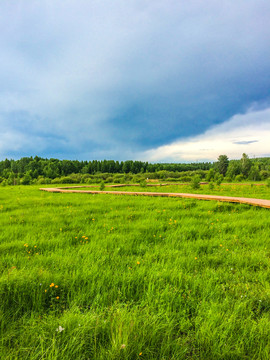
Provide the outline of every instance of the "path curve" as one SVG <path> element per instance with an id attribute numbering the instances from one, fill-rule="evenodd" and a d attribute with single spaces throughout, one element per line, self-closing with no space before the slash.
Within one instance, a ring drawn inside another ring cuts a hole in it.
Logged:
<path id="1" fill-rule="evenodd" d="M 267 208 L 270 208 L 270 200 L 249 198 L 239 197 L 235 197 L 212 195 L 191 194 L 187 193 L 173 193 L 151 192 L 140 192 L 118 191 L 110 191 L 88 190 L 76 190 L 76 186 L 72 187 L 48 188 L 40 188 L 41 191 L 53 192 L 58 193 L 77 193 L 98 194 L 102 194 L 125 195 L 141 196 L 164 197 L 171 197 L 190 198 L 202 200 L 213 200 L 225 202 L 240 203 Z"/>

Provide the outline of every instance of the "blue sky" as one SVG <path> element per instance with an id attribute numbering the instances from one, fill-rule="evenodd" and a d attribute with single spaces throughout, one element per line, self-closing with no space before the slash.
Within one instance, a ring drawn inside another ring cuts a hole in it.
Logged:
<path id="1" fill-rule="evenodd" d="M 270 156 L 269 142 L 270 138 L 270 2 L 261 0 L 194 1 L 162 0 L 115 0 L 19 1 L 1 0 L 0 5 L 0 159 L 36 155 L 47 157 L 84 160 L 99 159 L 163 161 L 212 161 L 225 152 L 230 158 L 239 158 L 243 152 L 252 156 Z"/>

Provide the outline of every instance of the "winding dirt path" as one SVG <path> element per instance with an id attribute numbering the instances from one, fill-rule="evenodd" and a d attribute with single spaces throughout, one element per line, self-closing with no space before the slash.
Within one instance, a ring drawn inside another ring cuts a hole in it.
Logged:
<path id="1" fill-rule="evenodd" d="M 239 203 L 247 204 L 266 208 L 270 208 L 270 200 L 249 198 L 239 197 L 235 197 L 212 195 L 191 194 L 187 193 L 173 193 L 151 192 L 141 192 L 119 191 L 110 191 L 88 190 L 78 190 L 75 188 L 90 187 L 89 185 L 87 186 L 72 186 L 68 187 L 48 188 L 40 188 L 40 190 L 49 192 L 64 193 L 76 193 L 99 194 L 127 195 L 140 196 L 167 197 L 171 197 L 190 198 L 202 200 L 213 200 L 226 202 Z M 111 187 L 117 187 L 112 185 Z"/>

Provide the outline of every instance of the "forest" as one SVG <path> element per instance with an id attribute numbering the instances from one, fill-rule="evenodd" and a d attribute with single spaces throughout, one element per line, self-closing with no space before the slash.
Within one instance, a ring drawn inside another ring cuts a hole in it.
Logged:
<path id="1" fill-rule="evenodd" d="M 48 159 L 39 157 L 23 157 L 19 160 L 7 159 L 0 161 L 0 181 L 1 185 L 16 185 L 21 184 L 26 185 L 36 183 L 42 184 L 57 183 L 86 183 L 99 182 L 103 181 L 116 183 L 132 181 L 139 181 L 147 179 L 158 179 L 189 182 L 194 175 L 198 175 L 202 179 L 209 181 L 220 179 L 224 179 L 228 182 L 235 181 L 241 181 L 245 179 L 256 181 L 264 180 L 270 177 L 270 157 L 250 159 L 245 153 L 240 160 L 229 160 L 226 155 L 220 155 L 216 162 L 176 163 L 152 163 L 128 160 L 126 161 L 104 160 L 81 161 L 77 160 L 61 160 L 53 158 Z"/>

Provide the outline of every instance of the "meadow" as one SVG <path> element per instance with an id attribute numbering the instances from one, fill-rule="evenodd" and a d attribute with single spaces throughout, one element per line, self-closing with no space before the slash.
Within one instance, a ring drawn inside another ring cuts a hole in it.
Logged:
<path id="1" fill-rule="evenodd" d="M 49 193 L 40 191 L 37 185 L 0 187 L 0 311 L 1 333 L 0 348 L 1 360 L 29 359 L 33 360 L 142 359 L 269 359 L 270 349 L 270 269 L 270 226 L 269 209 L 236 204 L 175 198 L 157 198 L 104 195 Z M 236 195 L 232 192 L 243 192 L 239 196 L 269 198 L 269 189 L 264 186 L 242 186 L 223 191 L 221 195 Z M 199 192 L 213 194 L 205 185 Z M 157 187 L 150 191 L 172 191 Z M 255 196 L 253 192 L 262 192 Z"/>
<path id="2" fill-rule="evenodd" d="M 199 189 L 192 189 L 191 184 L 181 184 L 165 183 L 161 186 L 153 186 L 155 183 L 145 186 L 140 186 L 140 183 L 133 187 L 131 183 L 127 186 L 115 187 L 111 187 L 106 184 L 104 190 L 109 191 L 131 191 L 135 192 L 140 191 L 154 192 L 181 193 L 209 194 L 211 195 L 230 196 L 252 198 L 266 199 L 270 199 L 270 186 L 267 186 L 267 184 L 256 182 L 258 183 L 236 183 L 226 184 L 226 183 L 219 185 L 213 184 L 213 188 L 208 184 L 202 184 Z M 99 190 L 100 185 L 92 185 L 88 188 L 86 184 L 80 188 L 77 189 L 86 190 Z M 68 185 L 63 185 L 63 184 L 58 187 L 68 187 Z M 50 185 L 46 187 L 54 187 Z"/>

